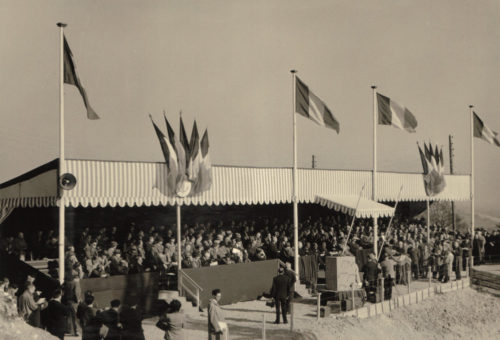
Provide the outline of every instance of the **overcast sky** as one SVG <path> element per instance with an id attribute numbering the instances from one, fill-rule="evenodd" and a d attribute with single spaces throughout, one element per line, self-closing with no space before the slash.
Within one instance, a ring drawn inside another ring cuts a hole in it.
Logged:
<path id="1" fill-rule="evenodd" d="M 66 85 L 66 157 L 71 158 L 114 160 L 162 161 L 161 150 L 147 114 L 161 122 L 163 109 L 177 130 L 180 109 L 189 131 L 195 117 L 201 130 L 209 128 L 211 160 L 216 164 L 260 166 L 292 166 L 292 81 L 290 69 L 297 69 L 301 78 L 329 107 L 340 123 L 340 134 L 321 127 L 302 117 L 298 117 L 299 167 L 310 167 L 313 153 L 320 168 L 349 169 L 372 169 L 372 84 L 377 85 L 380 92 L 410 109 L 418 120 L 417 132 L 412 134 L 387 126 L 378 126 L 378 168 L 387 171 L 422 172 L 416 141 L 430 141 L 443 146 L 448 170 L 448 135 L 454 135 L 456 173 L 470 173 L 470 122 L 468 104 L 474 104 L 479 115 L 493 130 L 500 130 L 500 24 L 500 2 L 452 0 L 386 1 L 216 1 L 36 1 L 4 0 L 0 3 L 0 160 L 0 183 L 58 157 L 59 33 L 56 22 L 67 22 L 66 36 L 72 49 L 79 74 L 93 107 L 102 119 L 98 121 L 86 120 L 85 108 L 75 87 Z M 498 171 L 500 164 L 500 149 L 475 138 L 477 210 L 493 213 L 500 209 Z"/>

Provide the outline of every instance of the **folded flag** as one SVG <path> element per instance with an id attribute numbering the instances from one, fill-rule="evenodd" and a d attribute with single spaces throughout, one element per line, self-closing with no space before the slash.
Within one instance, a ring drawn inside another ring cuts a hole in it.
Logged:
<path id="1" fill-rule="evenodd" d="M 384 96 L 377 92 L 378 123 L 380 125 L 391 125 L 400 129 L 405 130 L 409 132 L 415 132 L 415 128 L 417 127 L 417 121 L 414 115 L 406 108 L 400 105 L 388 97 Z"/>
<path id="2" fill-rule="evenodd" d="M 99 119 L 99 117 L 90 105 L 85 89 L 82 86 L 76 71 L 76 67 L 73 60 L 73 56 L 68 43 L 64 36 L 64 53 L 63 51 L 64 59 L 64 83 L 76 86 L 78 89 L 83 99 L 84 104 L 87 110 L 87 118 L 92 120 Z"/>
<path id="3" fill-rule="evenodd" d="M 177 185 L 178 163 L 177 155 L 172 144 L 171 145 L 170 141 L 163 133 L 154 122 L 151 116 L 150 117 L 152 122 L 161 146 L 162 152 L 166 162 L 167 166 L 167 190 L 169 194 L 175 194 Z"/>
<path id="4" fill-rule="evenodd" d="M 200 144 L 199 135 L 197 127 L 196 121 L 194 121 L 190 142 L 190 149 L 191 153 L 189 162 L 188 171 L 188 176 L 189 180 L 193 183 L 193 191 L 195 188 L 198 180 L 199 170 L 199 165 L 201 156 L 200 149 Z"/>
<path id="5" fill-rule="evenodd" d="M 185 176 L 186 170 L 186 163 L 184 147 L 180 143 L 179 139 L 175 137 L 175 134 L 173 129 L 169 123 L 164 112 L 164 117 L 167 128 L 168 136 L 170 143 L 173 147 L 176 153 L 177 158 L 178 176 L 177 181 L 180 177 Z"/>
<path id="6" fill-rule="evenodd" d="M 184 126 L 182 116 L 180 118 L 180 123 L 179 140 L 184 150 L 185 156 L 185 162 L 186 175 L 189 164 L 190 158 L 190 145 Z"/>
<path id="7" fill-rule="evenodd" d="M 201 140 L 200 146 L 201 156 L 198 184 L 197 188 L 197 192 L 202 192 L 206 191 L 210 189 L 212 183 L 212 179 L 211 162 L 209 152 L 209 147 L 208 130 L 205 130 L 204 134 Z"/>
<path id="8" fill-rule="evenodd" d="M 473 113 L 474 117 L 473 122 L 473 127 L 474 137 L 476 137 L 484 140 L 491 144 L 493 144 L 497 146 L 500 146 L 500 142 L 498 138 L 498 133 L 488 128 L 478 116 L 474 111 Z"/>
<path id="9" fill-rule="evenodd" d="M 444 174 L 445 169 L 442 147 L 440 151 L 437 145 L 434 150 L 430 142 L 428 147 L 424 142 L 424 152 L 417 143 L 420 156 L 423 168 L 423 173 L 424 185 L 427 196 L 433 196 L 438 194 L 443 191 L 446 185 Z"/>
<path id="10" fill-rule="evenodd" d="M 316 96 L 297 76 L 296 78 L 296 113 L 297 113 L 314 121 L 318 124 L 325 127 L 333 129 L 339 133 L 339 123 L 332 114 L 330 110 L 323 101 Z"/>

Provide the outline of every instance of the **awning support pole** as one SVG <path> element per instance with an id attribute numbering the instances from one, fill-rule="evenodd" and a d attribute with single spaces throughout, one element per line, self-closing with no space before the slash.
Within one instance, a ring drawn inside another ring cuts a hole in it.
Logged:
<path id="1" fill-rule="evenodd" d="M 178 270 L 182 269 L 182 265 L 181 264 L 182 260 L 181 253 L 181 206 L 178 202 L 178 204 L 176 204 L 177 227 L 177 254 Z"/>
<path id="2" fill-rule="evenodd" d="M 60 118 L 59 131 L 60 135 L 59 148 L 59 174 L 58 182 L 65 170 L 64 129 L 64 29 L 67 25 L 63 23 L 57 23 L 57 25 L 60 29 L 60 92 Z M 59 280 L 62 285 L 64 281 L 65 257 L 65 203 L 63 197 L 63 190 L 59 188 L 59 240 L 58 244 L 59 248 Z"/>
<path id="3" fill-rule="evenodd" d="M 385 242 L 390 234 L 390 231 L 393 219 L 396 212 L 397 207 L 399 203 L 401 194 L 403 189 L 403 184 L 400 188 L 394 208 L 393 214 L 390 219 L 388 226 L 385 233 L 385 236 L 382 243 L 380 250 L 377 257 L 377 261 L 378 261 L 381 255 Z"/>
<path id="4" fill-rule="evenodd" d="M 353 227 L 359 205 L 362 195 L 363 192 L 365 188 L 365 184 L 364 184 L 360 192 L 356 206 L 351 223 L 350 227 L 349 228 L 347 236 L 342 248 L 342 251 L 341 256 L 344 254 L 349 238 Z"/>

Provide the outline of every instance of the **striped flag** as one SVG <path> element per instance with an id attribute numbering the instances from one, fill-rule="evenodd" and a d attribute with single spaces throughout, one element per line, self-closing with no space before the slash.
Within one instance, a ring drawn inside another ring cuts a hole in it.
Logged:
<path id="1" fill-rule="evenodd" d="M 184 150 L 185 156 L 185 165 L 186 173 L 187 175 L 188 164 L 189 166 L 190 154 L 190 145 L 184 126 L 182 116 L 180 118 L 180 123 L 179 140 Z"/>
<path id="2" fill-rule="evenodd" d="M 184 148 L 181 144 L 178 138 L 175 137 L 175 134 L 173 129 L 169 123 L 164 112 L 164 117 L 167 128 L 168 135 L 170 143 L 174 147 L 177 157 L 178 175 L 177 182 L 181 179 L 182 176 L 185 176 L 186 170 L 186 157 L 185 153 Z"/>
<path id="3" fill-rule="evenodd" d="M 297 77 L 296 78 L 296 113 L 312 120 L 318 124 L 334 130 L 339 134 L 339 123 L 324 102 L 320 99 Z"/>
<path id="4" fill-rule="evenodd" d="M 99 117 L 90 105 L 85 89 L 82 86 L 76 71 L 76 67 L 73 60 L 73 56 L 70 47 L 64 35 L 64 49 L 63 53 L 64 57 L 64 83 L 76 86 L 81 94 L 84 104 L 87 110 L 87 118 L 92 120 L 99 119 Z"/>
<path id="5" fill-rule="evenodd" d="M 417 121 L 414 115 L 406 108 L 400 105 L 388 97 L 384 96 L 377 92 L 378 123 L 380 125 L 391 125 L 400 129 L 405 130 L 409 132 L 415 132 L 415 128 L 417 127 Z"/>
<path id="6" fill-rule="evenodd" d="M 201 140 L 200 147 L 201 157 L 199 169 L 198 183 L 196 188 L 196 192 L 200 193 L 209 190 L 211 186 L 212 182 L 211 159 L 210 161 L 209 147 L 208 130 L 205 131 Z"/>
<path id="7" fill-rule="evenodd" d="M 500 146 L 500 142 L 498 138 L 498 133 L 488 128 L 478 116 L 474 111 L 473 113 L 474 117 L 473 122 L 473 127 L 474 137 L 476 137 L 484 140 L 491 144 L 493 144 L 497 146 Z"/>
<path id="8" fill-rule="evenodd" d="M 164 156 L 167 167 L 167 185 L 169 194 L 174 194 L 176 190 L 177 184 L 178 166 L 178 162 L 177 155 L 173 146 L 170 141 L 163 133 L 154 122 L 150 114 L 151 120 L 155 130 L 161 146 L 162 152 Z"/>
<path id="9" fill-rule="evenodd" d="M 201 156 L 200 149 L 200 141 L 196 121 L 194 121 L 190 142 L 190 157 L 188 169 L 188 177 L 191 182 L 193 182 L 193 190 L 195 187 L 198 179 L 200 160 Z"/>

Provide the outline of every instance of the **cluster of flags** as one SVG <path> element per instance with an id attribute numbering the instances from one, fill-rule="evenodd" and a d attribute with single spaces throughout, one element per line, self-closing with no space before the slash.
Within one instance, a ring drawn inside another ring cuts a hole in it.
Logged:
<path id="1" fill-rule="evenodd" d="M 425 142 L 424 145 L 424 152 L 417 143 L 420 156 L 423 168 L 424 184 L 427 196 L 434 196 L 443 191 L 446 185 L 444 174 L 445 168 L 442 146 L 440 150 L 437 145 L 434 148 L 430 142 L 428 146 Z"/>
<path id="2" fill-rule="evenodd" d="M 167 134 L 166 136 L 155 123 L 150 115 L 152 123 L 160 143 L 167 167 L 167 181 L 168 195 L 183 197 L 195 195 L 201 193 L 210 189 L 212 182 L 212 177 L 211 164 L 209 152 L 209 147 L 208 130 L 205 130 L 203 136 L 200 140 L 196 121 L 194 122 L 190 140 L 188 140 L 182 117 L 180 119 L 179 138 L 176 138 L 174 131 L 164 113 L 164 117 L 167 129 Z"/>

